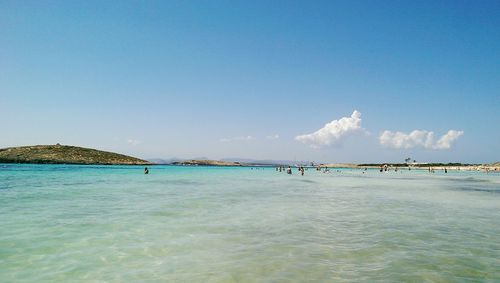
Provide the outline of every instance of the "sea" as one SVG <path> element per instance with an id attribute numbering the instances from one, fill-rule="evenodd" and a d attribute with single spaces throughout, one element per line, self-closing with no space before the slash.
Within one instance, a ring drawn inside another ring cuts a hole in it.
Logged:
<path id="1" fill-rule="evenodd" d="M 0 282 L 500 282 L 500 174 L 471 171 L 428 172 L 423 170 L 402 170 L 382 173 L 374 169 L 365 170 L 342 168 L 325 173 L 309 168 L 302 177 L 295 168 L 291 176 L 270 167 L 207 167 L 151 166 L 147 176 L 141 166 L 20 165 L 14 164 L 0 164 Z"/>

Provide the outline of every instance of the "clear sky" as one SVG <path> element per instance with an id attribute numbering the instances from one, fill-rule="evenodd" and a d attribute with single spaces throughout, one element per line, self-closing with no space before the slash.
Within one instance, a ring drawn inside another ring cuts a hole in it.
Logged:
<path id="1" fill-rule="evenodd" d="M 0 1 L 0 147 L 57 143 L 83 146 L 119 152 L 145 158 L 193 157 L 275 159 L 347 162 L 402 161 L 406 156 L 421 161 L 500 162 L 500 1 L 145 1 Z"/>

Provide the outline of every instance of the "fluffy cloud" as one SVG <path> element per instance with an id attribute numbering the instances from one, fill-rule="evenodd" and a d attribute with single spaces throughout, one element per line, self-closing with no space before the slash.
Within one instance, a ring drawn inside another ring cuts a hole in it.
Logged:
<path id="1" fill-rule="evenodd" d="M 451 147 L 455 140 L 456 140 L 465 133 L 463 131 L 449 130 L 446 134 L 441 137 L 434 146 L 435 149 L 448 149 Z"/>
<path id="2" fill-rule="evenodd" d="M 338 120 L 334 120 L 328 123 L 322 128 L 318 130 L 313 133 L 296 136 L 295 139 L 303 143 L 311 145 L 311 147 L 317 148 L 321 147 L 328 146 L 338 143 L 343 137 L 352 133 L 359 132 L 366 132 L 361 126 L 361 113 L 355 109 L 350 117 L 344 117 Z"/>
<path id="3" fill-rule="evenodd" d="M 218 141 L 222 142 L 226 142 L 241 141 L 247 141 L 255 139 L 254 137 L 250 136 L 239 136 L 241 137 L 226 138 L 222 138 Z"/>
<path id="4" fill-rule="evenodd" d="M 388 147 L 400 149 L 407 149 L 419 147 L 429 149 L 449 149 L 452 145 L 464 132 L 462 131 L 450 130 L 445 134 L 436 142 L 434 142 L 434 134 L 432 131 L 420 130 L 415 130 L 408 134 L 401 132 L 393 132 L 386 130 L 381 134 L 379 138 L 380 144 Z"/>

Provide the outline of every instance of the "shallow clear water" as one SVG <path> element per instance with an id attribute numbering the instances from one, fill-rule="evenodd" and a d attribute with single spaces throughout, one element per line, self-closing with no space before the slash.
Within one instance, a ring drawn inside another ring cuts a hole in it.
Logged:
<path id="1" fill-rule="evenodd" d="M 428 173 L 424 171 L 407 171 L 383 173 L 370 169 L 365 175 L 361 171 L 346 169 L 329 174 L 319 173 L 311 169 L 303 176 L 279 173 L 271 169 L 154 166 L 149 175 L 144 175 L 142 167 L 122 166 L 4 165 L 0 164 L 0 282 L 59 282 L 77 281 L 136 282 L 323 282 L 342 281 L 368 282 L 381 281 L 434 281 L 439 282 L 500 281 L 500 175 L 472 172 Z"/>

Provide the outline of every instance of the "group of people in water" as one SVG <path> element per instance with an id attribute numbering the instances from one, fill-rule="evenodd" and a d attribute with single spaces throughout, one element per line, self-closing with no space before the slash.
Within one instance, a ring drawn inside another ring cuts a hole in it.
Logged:
<path id="1" fill-rule="evenodd" d="M 391 170 L 391 167 L 390 167 L 386 164 L 380 166 L 380 172 L 387 172 Z M 435 173 L 435 169 L 431 167 L 429 167 L 428 170 L 429 173 Z M 399 168 L 395 166 L 393 170 L 396 172 L 398 172 Z M 447 168 L 445 168 L 443 169 L 444 173 L 448 173 L 448 172 Z M 408 170 L 411 170 L 411 167 L 408 167 Z M 366 168 L 365 169 L 366 171 Z"/>
<path id="2" fill-rule="evenodd" d="M 385 164 L 380 166 L 380 172 L 387 172 L 392 170 L 396 172 L 400 170 L 398 167 L 389 167 L 389 165 Z M 278 166 L 277 168 L 276 166 L 276 171 L 281 172 L 286 172 L 286 173 L 291 175 L 292 173 L 292 169 L 289 165 L 286 169 L 285 166 Z M 327 167 L 318 166 L 317 165 L 316 170 L 317 171 L 325 173 L 330 173 L 330 169 Z M 304 176 L 304 172 L 308 169 L 307 168 L 302 166 L 299 166 L 295 168 L 297 168 L 299 173 L 303 176 Z M 430 167 L 429 167 L 428 171 L 431 173 L 435 173 L 434 168 Z M 363 174 L 367 172 L 368 168 L 364 168 L 362 172 Z M 447 168 L 443 168 L 444 173 L 448 173 L 448 172 Z M 340 170 L 336 170 L 336 172 L 341 172 Z M 411 170 L 410 166 L 407 170 Z M 324 168 L 323 170 L 321 169 Z"/>
<path id="3" fill-rule="evenodd" d="M 285 170 L 285 166 L 281 166 L 281 165 L 277 167 L 276 166 L 276 171 L 279 172 L 285 172 L 290 175 L 292 175 L 292 170 L 291 166 L 288 166 Z M 301 175 L 304 176 L 305 170 L 307 170 L 307 168 L 302 167 L 304 166 L 301 166 L 297 167 L 298 170 Z"/>
<path id="4" fill-rule="evenodd" d="M 387 164 L 383 164 L 385 165 L 381 165 L 379 171 L 382 172 L 387 172 L 393 170 L 398 173 L 399 168 L 397 167 L 391 167 Z M 279 165 L 281 166 L 276 167 L 276 171 L 279 172 L 285 172 L 290 175 L 292 175 L 292 167 L 290 166 L 289 165 L 286 169 L 284 165 Z M 328 167 L 322 166 L 317 166 L 315 170 L 321 172 L 326 173 L 330 173 L 330 169 Z M 299 173 L 303 176 L 308 169 L 308 168 L 303 166 L 299 166 L 295 168 L 297 168 Z M 431 167 L 428 167 L 428 172 L 431 173 L 435 173 L 435 169 Z M 149 170 L 147 166 L 144 169 L 144 174 L 149 174 Z M 488 173 L 493 170 L 486 168 L 484 172 Z M 444 173 L 448 173 L 448 169 L 447 168 L 443 168 Z M 367 172 L 367 168 L 364 168 L 363 173 Z M 408 167 L 408 170 L 411 170 L 411 167 Z M 496 169 L 492 171 L 494 172 L 498 171 Z M 337 172 L 342 172 L 339 170 L 337 170 Z M 253 166 L 251 169 L 254 170 Z M 260 168 L 256 168 L 254 169 L 258 169 Z M 322 168 L 324 168 L 323 172 Z"/>

